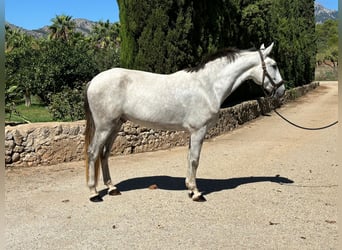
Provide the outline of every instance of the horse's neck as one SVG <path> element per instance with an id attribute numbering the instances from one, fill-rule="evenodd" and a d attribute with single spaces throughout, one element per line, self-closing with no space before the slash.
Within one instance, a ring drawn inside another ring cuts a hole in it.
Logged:
<path id="1" fill-rule="evenodd" d="M 260 63 L 260 59 L 257 55 L 257 53 L 251 52 L 247 52 L 239 54 L 234 62 L 228 63 L 223 61 L 227 59 L 218 60 L 211 65 L 211 69 L 209 68 L 210 71 L 208 75 L 209 84 L 212 84 L 214 93 L 220 105 L 222 104 L 224 100 L 246 80 L 250 78 L 251 74 L 251 69 Z"/>

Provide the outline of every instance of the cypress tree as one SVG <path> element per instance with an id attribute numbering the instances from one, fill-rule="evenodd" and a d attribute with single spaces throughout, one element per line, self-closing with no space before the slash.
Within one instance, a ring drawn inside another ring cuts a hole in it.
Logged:
<path id="1" fill-rule="evenodd" d="M 294 1 L 278 0 L 273 3 L 271 11 L 272 15 L 271 34 L 274 40 L 277 44 L 275 51 L 274 50 L 275 57 L 279 62 L 279 66 L 285 79 L 289 81 L 289 86 L 296 86 L 306 84 L 314 79 L 315 55 L 316 54 L 315 31 L 314 8 L 314 1 L 312 0 Z"/>
<path id="2" fill-rule="evenodd" d="M 236 47 L 243 49 L 254 47 L 259 48 L 262 42 L 267 45 L 274 41 L 276 45 L 273 52 L 273 57 L 277 61 L 284 79 L 289 81 L 289 86 L 301 85 L 312 81 L 314 76 L 315 56 L 316 50 L 315 39 L 314 0 L 293 1 L 281 0 L 214 0 L 210 1 L 204 0 L 191 1 L 187 0 L 118 0 L 120 11 L 121 33 L 122 40 L 121 49 L 121 67 L 132 68 L 161 73 L 170 73 L 188 67 L 196 65 L 205 55 L 223 47 Z"/>
<path id="3" fill-rule="evenodd" d="M 192 1 L 153 0 L 147 1 L 127 0 L 118 0 L 120 11 L 120 19 L 122 30 L 121 35 L 122 39 L 121 56 L 121 65 L 125 67 L 161 73 L 169 73 L 178 69 L 178 67 L 186 67 L 192 59 L 191 54 L 191 46 L 188 39 L 193 27 L 191 20 L 193 14 Z"/>
<path id="4" fill-rule="evenodd" d="M 131 68 L 161 73 L 169 73 L 198 64 L 198 62 L 203 56 L 220 48 L 235 45 L 237 40 L 236 38 L 237 26 L 236 18 L 239 12 L 238 9 L 237 0 L 224 1 L 220 0 L 214 0 L 209 3 L 205 0 L 192 1 L 188 0 L 154 0 L 148 1 L 126 0 L 118 0 L 120 10 L 121 34 L 122 41 L 121 54 L 121 66 Z"/>
<path id="5" fill-rule="evenodd" d="M 288 86 L 295 86 L 307 83 L 314 79 L 315 56 L 316 50 L 315 37 L 314 0 L 291 1 L 283 0 L 240 0 L 241 15 L 240 28 L 240 43 L 242 48 L 254 47 L 259 48 L 261 43 L 269 44 L 274 41 L 276 45 L 273 51 L 273 58 L 277 61 L 283 77 L 288 81 Z"/>

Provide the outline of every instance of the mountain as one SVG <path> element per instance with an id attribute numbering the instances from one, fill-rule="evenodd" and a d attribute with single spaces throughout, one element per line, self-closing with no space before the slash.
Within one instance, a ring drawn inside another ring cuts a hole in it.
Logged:
<path id="1" fill-rule="evenodd" d="M 93 26 L 98 22 L 94 22 L 86 19 L 79 18 L 74 19 L 73 20 L 75 23 L 75 28 L 76 32 L 80 32 L 85 35 L 89 35 L 93 28 Z M 17 26 L 10 23 L 6 22 L 6 26 L 7 25 L 12 29 L 18 29 L 36 38 L 39 38 L 48 36 L 49 31 L 48 27 L 50 26 L 45 26 L 39 29 L 33 30 L 27 30 L 23 28 Z"/>
<path id="2" fill-rule="evenodd" d="M 315 2 L 315 15 L 316 23 L 322 23 L 326 21 L 327 20 L 332 19 L 334 20 L 338 18 L 338 11 L 336 10 L 331 10 L 326 8 L 320 4 Z"/>

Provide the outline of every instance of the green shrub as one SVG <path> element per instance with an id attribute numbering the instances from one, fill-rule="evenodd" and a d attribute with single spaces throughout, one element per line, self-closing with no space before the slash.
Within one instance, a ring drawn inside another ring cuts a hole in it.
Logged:
<path id="1" fill-rule="evenodd" d="M 54 120 L 65 121 L 74 121 L 84 119 L 84 110 L 83 106 L 84 100 L 84 94 L 83 88 L 76 88 L 72 89 L 67 87 L 62 91 L 58 93 L 51 95 L 50 98 L 49 110 L 52 115 Z"/>

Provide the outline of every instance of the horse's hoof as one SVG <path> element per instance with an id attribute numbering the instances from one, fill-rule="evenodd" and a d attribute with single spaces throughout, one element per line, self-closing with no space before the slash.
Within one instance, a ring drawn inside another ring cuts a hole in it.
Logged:
<path id="1" fill-rule="evenodd" d="M 198 202 L 202 202 L 206 201 L 205 196 L 204 198 L 203 194 L 200 193 L 196 195 L 194 195 L 196 194 L 192 191 L 188 193 L 189 198 L 190 198 L 194 201 Z"/>
<path id="2" fill-rule="evenodd" d="M 200 194 L 194 195 L 192 197 L 193 202 L 194 201 L 201 202 L 208 201 L 204 198 L 203 194 L 199 193 Z"/>
<path id="3" fill-rule="evenodd" d="M 91 197 L 90 196 L 90 201 L 93 202 L 102 202 L 103 200 L 99 195 L 95 195 Z"/>
<path id="4" fill-rule="evenodd" d="M 195 197 L 192 198 L 193 201 L 200 202 L 205 202 L 206 200 L 204 196 L 202 195 Z"/>
<path id="5" fill-rule="evenodd" d="M 192 199 L 194 195 L 194 192 L 190 191 L 192 192 L 188 192 L 189 199 L 190 197 Z"/>
<path id="6" fill-rule="evenodd" d="M 108 195 L 112 196 L 121 195 L 121 192 L 117 189 L 111 189 L 109 190 L 108 191 Z"/>

